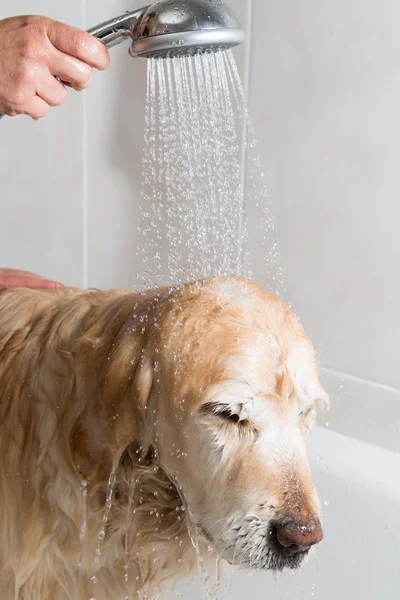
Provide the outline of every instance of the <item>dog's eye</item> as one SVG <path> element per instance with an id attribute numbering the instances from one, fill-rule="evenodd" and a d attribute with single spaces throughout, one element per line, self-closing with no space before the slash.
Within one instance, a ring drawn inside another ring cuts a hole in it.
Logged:
<path id="1" fill-rule="evenodd" d="M 232 411 L 228 408 L 221 410 L 217 410 L 214 414 L 222 418 L 235 424 L 239 424 L 243 422 L 243 423 L 246 421 L 241 421 L 240 417 L 236 414 L 231 412 Z"/>
<path id="2" fill-rule="evenodd" d="M 200 414 L 206 418 L 208 422 L 213 424 L 222 433 L 227 434 L 231 431 L 239 435 L 241 440 L 250 440 L 254 441 L 257 437 L 258 433 L 253 423 L 246 419 L 241 419 L 240 416 L 232 411 L 229 405 L 222 405 L 214 402 L 210 402 L 200 407 Z"/>
<path id="3" fill-rule="evenodd" d="M 240 418 L 238 414 L 234 413 L 228 405 L 225 406 L 212 403 L 204 404 L 200 412 L 204 415 L 210 416 L 221 419 L 221 421 L 229 422 L 235 425 L 243 426 L 249 423 L 248 421 Z"/>

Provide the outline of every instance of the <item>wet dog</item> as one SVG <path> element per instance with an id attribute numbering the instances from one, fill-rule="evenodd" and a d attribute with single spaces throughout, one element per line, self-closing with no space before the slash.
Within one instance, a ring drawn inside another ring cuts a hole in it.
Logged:
<path id="1" fill-rule="evenodd" d="M 233 277 L 206 280 L 171 289 L 161 289 L 139 294 L 128 291 L 93 292 L 9 290 L 0 295 L 0 501 L 0 587 L 3 600 L 121 599 L 154 594 L 177 579 L 189 575 L 197 562 L 191 539 L 195 535 L 206 560 L 217 556 L 243 568 L 280 570 L 299 566 L 311 547 L 322 539 L 319 503 L 307 460 L 307 439 L 317 411 L 328 399 L 319 382 L 313 347 L 296 317 L 276 296 L 250 281 Z"/>

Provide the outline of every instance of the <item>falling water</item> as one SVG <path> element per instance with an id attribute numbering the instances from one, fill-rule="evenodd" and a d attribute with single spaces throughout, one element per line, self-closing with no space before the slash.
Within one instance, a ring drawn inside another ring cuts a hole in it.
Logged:
<path id="1" fill-rule="evenodd" d="M 206 594 L 208 600 L 215 600 L 215 597 L 211 588 L 210 583 L 210 576 L 207 570 L 204 559 L 201 552 L 199 544 L 199 536 L 194 525 L 192 525 L 189 520 L 188 525 L 188 533 L 193 547 L 195 551 L 199 575 L 203 585 L 204 590 Z"/>
<path id="2" fill-rule="evenodd" d="M 95 584 L 98 582 L 97 573 L 100 561 L 103 542 L 105 537 L 105 532 L 108 520 L 109 513 L 111 508 L 112 502 L 113 493 L 116 481 L 116 469 L 114 466 L 109 477 L 107 489 L 106 500 L 101 529 L 98 534 L 97 546 L 96 547 L 94 563 L 94 573 L 91 579 L 92 583 Z"/>
<path id="3" fill-rule="evenodd" d="M 265 178 L 258 151 L 258 147 L 235 60 L 231 51 L 177 58 L 149 59 L 145 121 L 145 140 L 142 175 L 142 203 L 140 212 L 138 253 L 139 261 L 138 288 L 143 288 L 165 284 L 178 284 L 186 281 L 210 276 L 236 274 L 251 277 L 253 260 L 248 249 L 248 228 L 246 222 L 246 204 L 251 204 L 257 208 L 257 224 L 265 264 L 260 273 L 265 274 L 272 288 L 279 292 L 283 282 L 279 265 L 280 257 L 277 241 L 273 235 L 274 224 L 271 217 Z M 247 179 L 242 176 L 242 166 L 246 166 Z M 243 165 L 243 157 L 247 157 L 247 165 Z"/>
<path id="4" fill-rule="evenodd" d="M 80 540 L 82 544 L 83 544 L 86 538 L 87 524 L 87 483 L 85 480 L 82 484 L 82 489 L 81 487 L 82 495 L 82 522 L 80 532 Z"/>
<path id="5" fill-rule="evenodd" d="M 258 222 L 258 227 L 253 226 L 251 232 L 252 239 L 260 239 L 262 251 L 264 257 L 258 275 L 268 282 L 272 290 L 279 294 L 284 291 L 285 277 L 278 237 L 275 231 L 275 223 L 272 214 L 272 207 L 268 195 L 268 190 L 265 173 L 259 151 L 258 142 L 254 127 L 246 101 L 244 92 L 236 62 L 231 51 L 226 53 L 228 69 L 240 121 L 243 127 L 244 135 L 243 143 L 246 155 L 246 173 L 247 177 L 246 196 L 247 200 L 246 205 L 253 205 L 256 213 L 255 217 Z M 245 230 L 241 242 L 242 251 L 244 251 L 249 232 Z M 249 251 L 248 256 L 250 263 L 254 260 Z"/>
<path id="6" fill-rule="evenodd" d="M 124 551 L 125 553 L 124 576 L 124 581 L 126 593 L 124 600 L 130 600 L 129 583 L 129 566 L 130 562 L 129 543 L 129 532 L 133 516 L 133 509 L 132 509 L 136 486 L 135 479 L 136 478 L 132 478 L 129 487 L 129 496 L 125 527 Z"/>
<path id="7" fill-rule="evenodd" d="M 215 582 L 208 570 L 208 566 L 205 561 L 200 546 L 200 541 L 201 537 L 200 533 L 189 508 L 185 501 L 186 509 L 188 534 L 193 548 L 195 552 L 199 577 L 200 577 L 206 596 L 208 600 L 217 600 L 219 588 L 221 583 L 220 578 L 220 561 L 219 557 L 216 558 L 215 569 Z M 210 547 L 207 550 L 212 551 Z M 214 567 L 212 571 L 214 574 Z"/>
<path id="8" fill-rule="evenodd" d="M 238 270 L 238 250 L 236 246 L 238 215 L 242 195 L 238 157 L 239 150 L 234 126 L 232 122 L 232 104 L 224 105 L 226 97 L 220 70 L 216 66 L 216 54 L 191 59 L 179 58 L 149 61 L 148 86 L 148 101 L 146 117 L 146 150 L 143 163 L 143 207 L 141 228 L 144 239 L 140 246 L 144 262 L 150 265 L 142 284 L 179 283 L 190 278 L 195 279 L 211 274 L 227 274 Z"/>
<path id="9" fill-rule="evenodd" d="M 139 282 L 143 287 L 163 283 L 174 284 L 211 275 L 223 275 L 241 271 L 238 243 L 240 214 L 243 209 L 243 192 L 240 173 L 240 146 L 235 121 L 234 108 L 229 91 L 225 68 L 221 68 L 221 54 L 149 60 L 146 115 L 145 122 L 145 149 L 143 163 L 142 207 L 138 249 L 144 269 Z"/>
<path id="10" fill-rule="evenodd" d="M 80 568 L 82 567 L 83 555 L 85 549 L 87 538 L 87 496 L 88 488 L 87 490 L 88 482 L 83 480 L 81 487 L 82 499 L 82 521 L 80 531 L 81 554 L 78 560 L 78 567 Z"/>

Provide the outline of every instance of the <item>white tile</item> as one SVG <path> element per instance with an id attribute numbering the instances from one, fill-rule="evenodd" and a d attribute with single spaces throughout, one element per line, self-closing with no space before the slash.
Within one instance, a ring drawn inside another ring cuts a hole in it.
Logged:
<path id="1" fill-rule="evenodd" d="M 400 152 L 400 86 L 397 75 L 400 65 L 400 42 L 397 26 L 400 15 L 400 5 L 394 1 L 386 2 L 384 11 L 377 3 L 357 1 L 331 0 L 321 3 L 316 0 L 290 1 L 254 0 L 251 107 L 262 156 L 268 174 L 270 197 L 277 220 L 287 277 L 286 299 L 291 300 L 317 345 L 323 362 L 329 367 L 393 386 L 400 387 L 400 373 L 397 367 L 397 351 L 400 328 L 398 301 L 400 291 L 398 271 L 400 253 L 398 223 L 400 217 L 398 163 Z M 252 241 L 256 256 L 255 277 L 261 278 L 261 257 L 256 230 L 257 211 L 251 206 Z"/>
<path id="2" fill-rule="evenodd" d="M 89 285 L 97 287 L 134 287 L 136 266 L 135 260 L 136 240 L 136 231 L 140 200 L 140 179 L 143 142 L 146 83 L 146 59 L 132 59 L 128 54 L 129 44 L 125 43 L 110 50 L 111 65 L 107 72 L 96 73 L 91 87 L 88 91 L 88 204 L 89 237 L 88 254 Z M 125 2 L 103 1 L 100 7 L 94 0 L 89 0 L 87 21 L 89 26 L 121 14 L 126 10 L 141 7 L 141 2 Z"/>
<path id="3" fill-rule="evenodd" d="M 28 117 L 4 118 L 0 121 L 0 179 L 1 183 L 0 198 L 2 213 L 0 224 L 0 266 L 31 270 L 71 285 L 82 285 L 82 220 L 81 216 L 82 152 L 82 121 L 81 98 L 72 90 L 65 105 L 51 110 L 50 114 L 45 119 L 35 122 Z M 82 13 L 80 4 L 62 6 L 42 0 L 35 2 L 35 13 L 51 17 L 79 27 L 82 23 Z M 2 13 L 3 17 L 32 12 L 32 3 L 25 1 L 11 2 L 3 2 Z"/>
<path id="4" fill-rule="evenodd" d="M 331 409 L 320 414 L 318 420 L 321 425 L 345 435 L 395 452 L 400 453 L 400 390 L 379 384 L 372 383 L 349 375 L 326 369 L 322 369 L 321 380 L 329 394 L 331 402 Z"/>

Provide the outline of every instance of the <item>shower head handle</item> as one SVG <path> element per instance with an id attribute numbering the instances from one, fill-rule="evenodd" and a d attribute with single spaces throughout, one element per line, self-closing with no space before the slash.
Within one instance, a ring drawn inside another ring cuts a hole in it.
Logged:
<path id="1" fill-rule="evenodd" d="M 103 42 L 106 47 L 109 48 L 119 44 L 127 38 L 133 38 L 135 28 L 138 22 L 144 13 L 149 7 L 148 6 L 132 11 L 128 11 L 122 15 L 102 23 L 88 30 L 89 33 Z"/>

